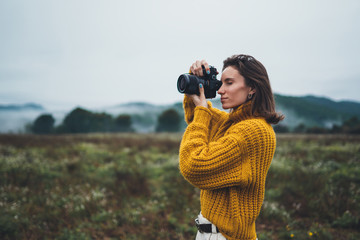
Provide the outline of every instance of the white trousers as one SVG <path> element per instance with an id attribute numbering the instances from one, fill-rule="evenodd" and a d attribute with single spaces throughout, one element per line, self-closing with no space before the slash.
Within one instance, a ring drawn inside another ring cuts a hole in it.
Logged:
<path id="1" fill-rule="evenodd" d="M 212 224 L 212 229 L 212 233 L 201 233 L 198 231 L 196 236 L 196 240 L 226 240 L 226 238 L 219 232 L 218 234 L 216 231 L 216 226 L 211 223 L 209 220 L 204 217 L 203 216 L 200 211 L 200 215 L 199 213 L 198 218 L 200 224 Z"/>
<path id="2" fill-rule="evenodd" d="M 200 233 L 198 230 L 195 240 L 226 240 L 226 238 L 219 232 L 218 234 L 216 231 L 216 226 L 213 224 L 201 214 L 201 211 L 199 215 L 198 214 L 198 219 L 200 224 L 212 224 L 212 233 Z"/>

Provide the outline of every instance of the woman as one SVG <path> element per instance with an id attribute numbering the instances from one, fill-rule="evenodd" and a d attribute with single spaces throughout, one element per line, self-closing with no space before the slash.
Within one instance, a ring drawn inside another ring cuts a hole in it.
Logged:
<path id="1" fill-rule="evenodd" d="M 183 104 L 185 113 L 185 119 L 188 125 L 181 142 L 179 156 L 180 171 L 187 181 L 201 190 L 201 211 L 196 221 L 199 230 L 196 239 L 241 239 L 256 240 L 255 220 L 259 214 L 264 197 L 266 175 L 275 151 L 276 141 L 275 134 L 271 125 L 280 122 L 284 117 L 275 112 L 275 103 L 266 69 L 261 63 L 251 56 L 245 55 L 235 55 L 225 60 L 221 77 L 222 85 L 218 92 L 221 96 L 221 101 L 223 109 L 231 109 L 230 114 L 213 108 L 210 102 L 205 100 L 203 85 L 199 85 L 200 95 L 185 95 Z M 205 60 L 195 62 L 190 68 L 191 72 L 198 76 L 203 76 L 202 65 L 208 72 L 209 66 Z"/>

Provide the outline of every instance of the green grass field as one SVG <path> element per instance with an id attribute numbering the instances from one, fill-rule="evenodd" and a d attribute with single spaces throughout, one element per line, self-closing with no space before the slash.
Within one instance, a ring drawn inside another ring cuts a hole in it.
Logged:
<path id="1" fill-rule="evenodd" d="M 91 135 L 60 135 L 56 136 L 22 135 L 0 135 L 0 239 L 193 239 L 197 230 L 192 221 L 199 211 L 199 190 L 195 189 L 183 179 L 178 170 L 178 151 L 181 135 L 177 134 L 93 134 Z M 312 135 L 277 135 L 277 149 L 268 175 L 265 199 L 262 211 L 257 221 L 258 240 L 272 239 L 360 239 L 360 136 Z"/>

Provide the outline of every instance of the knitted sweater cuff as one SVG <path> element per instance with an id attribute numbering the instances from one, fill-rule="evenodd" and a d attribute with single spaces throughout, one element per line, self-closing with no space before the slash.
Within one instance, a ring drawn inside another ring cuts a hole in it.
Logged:
<path id="1" fill-rule="evenodd" d="M 193 122 L 195 122 L 203 125 L 207 127 L 209 126 L 212 114 L 210 110 L 208 108 L 201 106 L 197 106 L 195 109 L 194 114 L 194 118 Z"/>
<path id="2" fill-rule="evenodd" d="M 195 104 L 193 102 L 191 98 L 186 95 L 184 95 L 183 103 L 183 107 L 186 109 L 188 109 L 195 108 Z M 212 103 L 211 101 L 207 101 L 208 107 L 210 110 L 212 107 Z"/>
<path id="3" fill-rule="evenodd" d="M 184 107 L 191 108 L 195 108 L 195 104 L 193 102 L 191 98 L 186 95 L 184 95 L 184 98 L 183 103 Z"/>

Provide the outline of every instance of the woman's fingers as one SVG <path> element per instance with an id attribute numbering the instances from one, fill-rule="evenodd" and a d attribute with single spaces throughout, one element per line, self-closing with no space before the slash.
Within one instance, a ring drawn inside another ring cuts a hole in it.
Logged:
<path id="1" fill-rule="evenodd" d="M 196 62 L 191 65 L 190 70 L 191 73 L 197 76 L 204 76 L 203 70 L 203 66 L 208 75 L 209 72 L 210 74 L 210 68 L 206 60 L 197 60 Z"/>
<path id="2" fill-rule="evenodd" d="M 202 62 L 198 60 L 198 62 L 197 60 L 194 64 L 194 67 L 195 75 L 199 76 L 203 76 L 202 68 L 201 63 Z"/>
<path id="3" fill-rule="evenodd" d="M 210 67 L 208 63 L 207 64 L 206 60 L 202 60 L 201 63 L 202 66 L 204 66 L 207 73 L 208 75 L 210 72 Z"/>

